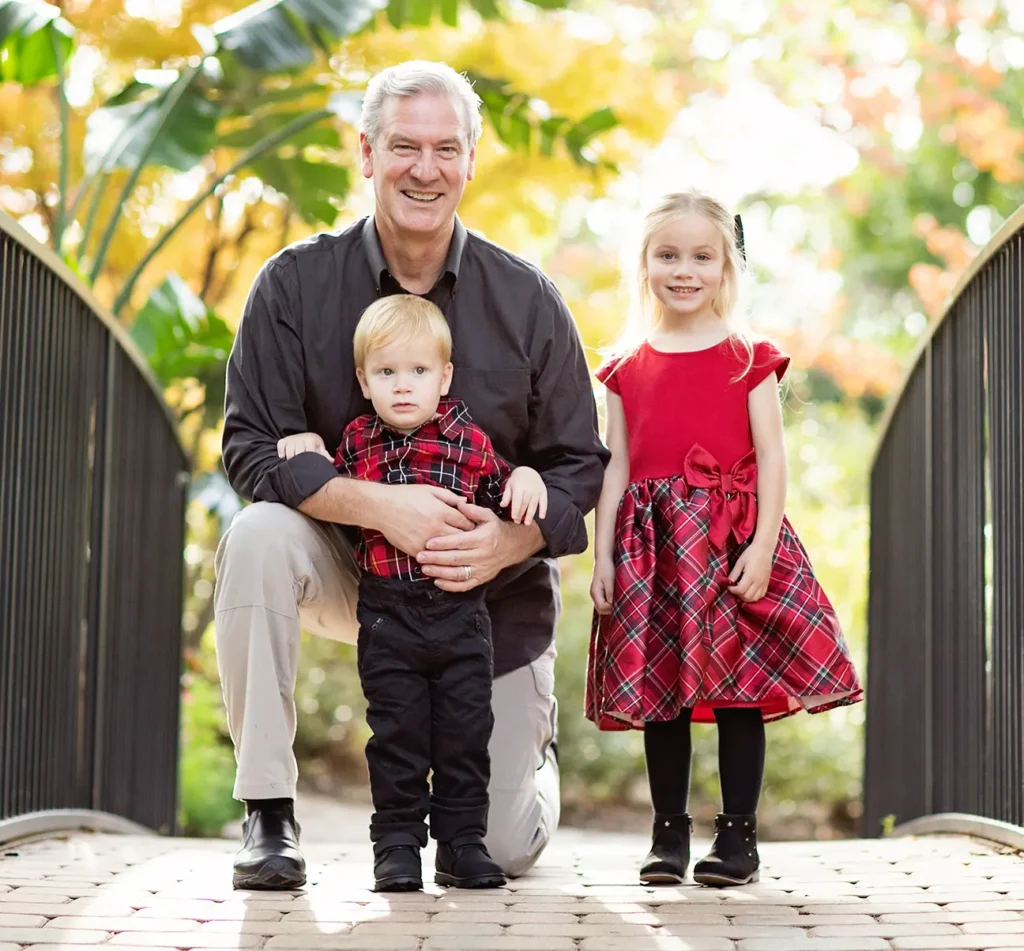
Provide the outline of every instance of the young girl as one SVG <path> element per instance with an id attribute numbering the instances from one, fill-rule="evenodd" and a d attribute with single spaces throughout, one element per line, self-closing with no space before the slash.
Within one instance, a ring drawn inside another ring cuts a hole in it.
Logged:
<path id="1" fill-rule="evenodd" d="M 603 365 L 596 374 L 608 389 L 606 441 L 612 453 L 596 514 L 595 566 L 591 592 L 595 610 L 588 666 L 586 715 L 603 730 L 644 729 L 647 769 L 655 815 L 652 847 L 639 876 L 644 883 L 682 883 L 689 865 L 691 820 L 687 812 L 691 752 L 690 722 L 718 722 L 722 805 L 710 854 L 694 865 L 694 880 L 705 885 L 741 885 L 758 880 L 756 818 L 765 754 L 764 722 L 805 710 L 816 712 L 861 700 L 862 691 L 832 607 L 815 578 L 807 554 L 784 516 L 787 470 L 778 386 L 790 359 L 768 342 L 752 343 L 729 326 L 741 264 L 733 217 L 719 202 L 693 192 L 669 195 L 646 217 L 638 278 L 647 339 Z"/>

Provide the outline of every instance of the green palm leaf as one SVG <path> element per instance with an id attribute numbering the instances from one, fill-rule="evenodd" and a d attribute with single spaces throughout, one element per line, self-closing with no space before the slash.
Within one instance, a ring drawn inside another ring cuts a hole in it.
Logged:
<path id="1" fill-rule="evenodd" d="M 87 120 L 83 154 L 86 171 L 91 174 L 101 171 L 108 172 L 116 168 L 134 168 L 151 137 L 157 132 L 157 138 L 146 160 L 148 165 L 164 167 L 179 171 L 187 171 L 195 167 L 215 145 L 217 123 L 223 109 L 198 82 L 193 84 L 182 94 L 159 132 L 156 127 L 160 104 L 180 75 L 177 70 L 155 70 L 140 73 L 101 108 L 91 113 Z"/>
<path id="2" fill-rule="evenodd" d="M 62 64 L 66 62 L 71 52 L 73 28 L 62 18 L 60 8 L 38 0 L 0 0 L 0 82 L 11 81 L 26 85 L 33 85 L 62 75 Z"/>
<path id="3" fill-rule="evenodd" d="M 229 53 L 246 69 L 264 72 L 290 72 L 304 68 L 314 61 L 317 49 L 327 51 L 341 37 L 353 34 L 367 25 L 378 11 L 384 7 L 384 0 L 265 0 L 261 0 L 214 24 L 209 30 L 220 54 Z"/>

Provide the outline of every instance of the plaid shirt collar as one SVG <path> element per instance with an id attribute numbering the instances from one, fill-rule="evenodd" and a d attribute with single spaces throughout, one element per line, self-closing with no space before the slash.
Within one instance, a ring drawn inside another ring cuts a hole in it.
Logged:
<path id="1" fill-rule="evenodd" d="M 401 436 L 416 436 L 422 433 L 424 429 L 435 427 L 448 441 L 456 441 L 463 432 L 470 420 L 468 409 L 461 399 L 442 397 L 438 405 L 436 415 L 412 434 L 405 434 L 393 429 L 383 422 L 375 413 L 366 430 L 367 437 L 373 439 L 385 431 Z"/>

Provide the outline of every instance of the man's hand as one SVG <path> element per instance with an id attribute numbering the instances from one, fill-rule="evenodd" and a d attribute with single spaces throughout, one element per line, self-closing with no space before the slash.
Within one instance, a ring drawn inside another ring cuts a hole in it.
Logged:
<path id="1" fill-rule="evenodd" d="M 477 524 L 458 507 L 465 501 L 453 492 L 439 487 L 423 485 L 389 486 L 366 483 L 374 486 L 374 499 L 366 518 L 360 520 L 361 527 L 375 529 L 381 532 L 393 546 L 413 557 L 426 549 L 430 540 L 455 535 L 469 534 Z"/>
<path id="2" fill-rule="evenodd" d="M 543 547 L 544 541 L 538 525 L 524 526 L 504 522 L 490 510 L 462 501 L 458 505 L 460 512 L 476 523 L 473 530 L 431 538 L 417 557 L 425 576 L 432 577 L 439 588 L 452 592 L 463 592 L 490 581 L 504 568 L 520 562 Z"/>
<path id="3" fill-rule="evenodd" d="M 543 519 L 547 512 L 547 488 L 539 473 L 530 467 L 521 466 L 514 469 L 507 480 L 500 504 L 502 508 L 510 506 L 510 515 L 513 521 L 518 524 L 533 525 L 534 514 Z"/>

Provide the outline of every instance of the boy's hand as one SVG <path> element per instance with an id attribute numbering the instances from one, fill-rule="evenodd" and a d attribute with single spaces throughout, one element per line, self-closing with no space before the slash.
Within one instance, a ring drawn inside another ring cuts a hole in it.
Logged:
<path id="1" fill-rule="evenodd" d="M 612 610 L 612 602 L 614 594 L 614 585 L 615 571 L 613 561 L 609 558 L 596 560 L 593 575 L 590 594 L 596 610 L 598 614 L 605 615 L 610 614 Z"/>
<path id="2" fill-rule="evenodd" d="M 528 525 L 532 525 L 534 514 L 541 518 L 546 517 L 547 503 L 547 489 L 539 473 L 534 469 L 527 467 L 519 467 L 513 470 L 508 480 L 500 503 L 502 507 L 510 506 L 510 514 L 514 522 Z"/>
<path id="3" fill-rule="evenodd" d="M 289 459 L 303 452 L 314 452 L 334 462 L 333 458 L 326 450 L 325 444 L 320 436 L 314 433 L 302 433 L 284 437 L 278 441 L 277 448 L 279 457 Z"/>
<path id="4" fill-rule="evenodd" d="M 733 584 L 727 589 L 747 603 L 760 600 L 766 593 L 771 573 L 774 550 L 755 541 L 741 554 L 729 576 L 729 580 Z"/>

